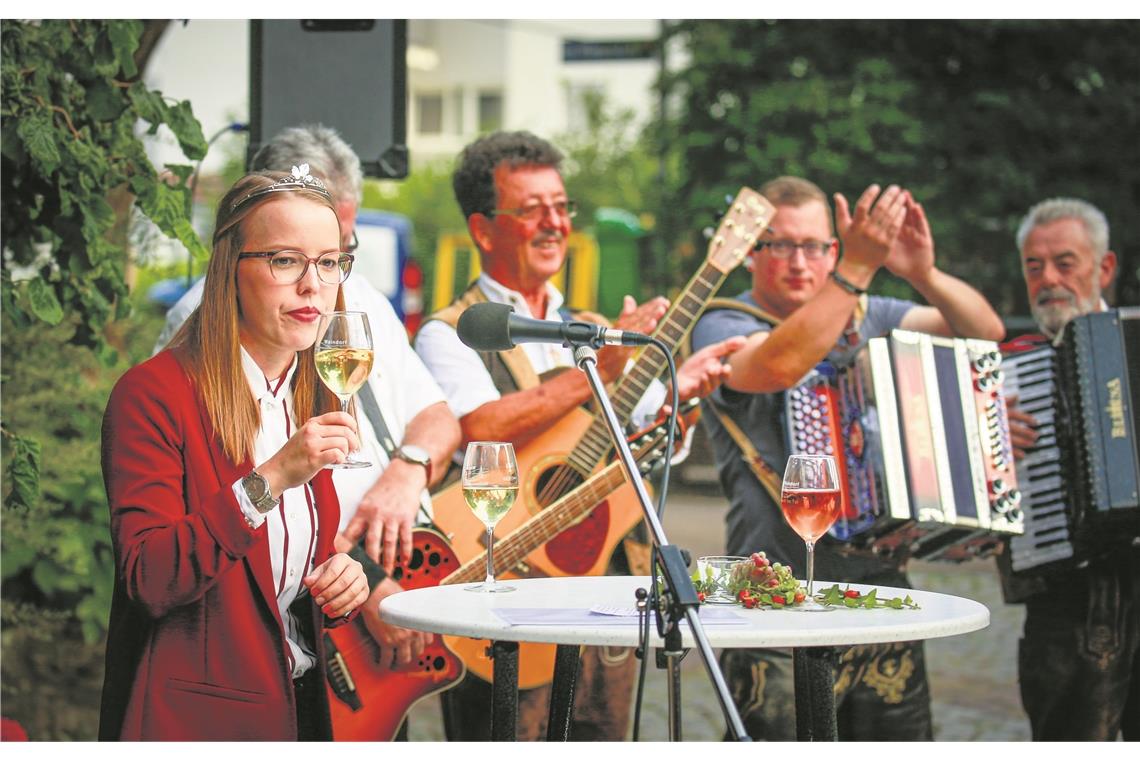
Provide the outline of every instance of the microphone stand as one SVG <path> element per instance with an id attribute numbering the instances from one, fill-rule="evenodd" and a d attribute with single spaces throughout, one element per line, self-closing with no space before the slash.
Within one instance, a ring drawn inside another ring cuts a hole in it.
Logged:
<path id="1" fill-rule="evenodd" d="M 585 374 L 603 415 L 626 475 L 636 492 L 660 559 L 660 566 L 664 579 L 664 590 L 659 601 L 654 607 L 659 632 L 665 640 L 664 652 L 669 664 L 669 698 L 670 740 L 679 740 L 680 675 L 678 668 L 683 649 L 679 623 L 682 618 L 686 619 L 718 698 L 729 729 L 736 741 L 750 741 L 716 660 L 698 615 L 699 600 L 680 549 L 669 543 L 646 490 L 619 421 L 608 398 L 596 369 L 597 353 L 591 345 L 574 346 L 575 363 Z M 656 587 L 655 577 L 651 576 L 650 585 Z"/>

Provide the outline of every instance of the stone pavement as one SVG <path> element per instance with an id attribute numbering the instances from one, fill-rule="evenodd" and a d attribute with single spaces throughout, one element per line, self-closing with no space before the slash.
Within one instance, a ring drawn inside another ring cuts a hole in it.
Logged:
<path id="1" fill-rule="evenodd" d="M 1024 615 L 1022 606 L 1003 604 L 993 560 L 978 560 L 961 565 L 914 562 L 909 573 L 914 587 L 969 598 L 985 604 L 992 614 L 990 627 L 970 634 L 930 640 L 925 643 L 929 679 L 931 684 L 935 739 L 941 741 L 1029 741 L 1029 724 L 1021 709 L 1016 676 L 1017 646 Z M 715 484 L 699 488 L 673 485 L 663 523 L 670 541 L 697 555 L 720 554 L 723 546 L 723 516 L 726 505 Z M 710 681 L 697 652 L 689 652 L 682 664 L 682 734 L 684 741 L 720 741 L 725 724 Z M 662 741 L 668 738 L 668 714 L 665 672 L 656 670 L 650 661 L 642 709 L 641 740 Z M 443 741 L 438 698 L 428 698 L 411 711 L 408 737 L 414 741 Z"/>

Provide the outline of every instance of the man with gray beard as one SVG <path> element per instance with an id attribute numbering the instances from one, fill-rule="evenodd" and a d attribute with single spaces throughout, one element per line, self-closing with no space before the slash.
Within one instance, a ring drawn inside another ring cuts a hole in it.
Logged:
<path id="1" fill-rule="evenodd" d="M 1022 702 L 1030 720 L 1033 740 L 1115 740 L 1122 731 L 1125 741 L 1140 737 L 1140 552 L 1134 546 L 1096 557 L 1086 567 L 1012 574 L 1006 555 L 999 563 L 1006 601 L 1026 603 L 1024 633 L 1019 645 L 1018 669 Z M 1108 248 L 1109 227 L 1103 213 L 1086 201 L 1056 197 L 1032 207 L 1016 233 L 1031 311 L 1044 336 L 1025 336 L 1002 347 L 1008 353 L 1029 349 L 1048 340 L 1058 344 L 1065 325 L 1076 316 L 1108 309 L 1102 295 L 1115 276 L 1116 254 Z M 1022 459 L 1037 441 L 1035 418 L 1011 406 L 1010 425 L 1015 458 Z"/>

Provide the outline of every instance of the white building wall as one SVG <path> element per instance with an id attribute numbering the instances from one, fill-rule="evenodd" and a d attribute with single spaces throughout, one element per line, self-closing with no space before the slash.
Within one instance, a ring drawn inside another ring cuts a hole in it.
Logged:
<path id="1" fill-rule="evenodd" d="M 651 117 L 657 97 L 652 87 L 659 66 L 656 59 L 629 61 L 563 62 L 563 40 L 652 39 L 660 32 L 657 20 L 412 20 L 408 24 L 409 47 L 418 48 L 409 54 L 408 85 L 408 145 L 414 163 L 454 155 L 478 134 L 478 99 L 481 92 L 501 92 L 503 97 L 502 126 L 507 129 L 527 129 L 548 138 L 567 132 L 572 127 L 568 89 L 592 88 L 604 92 L 611 107 L 634 109 L 639 126 Z M 146 77 L 149 85 L 178 100 L 189 99 L 207 138 L 233 121 L 248 121 L 249 79 L 249 22 L 245 20 L 192 20 L 186 24 L 172 22 L 156 50 Z M 441 92 L 444 104 L 443 133 L 435 135 L 417 134 L 417 94 Z M 215 144 L 203 164 L 203 173 L 218 172 L 228 155 L 244 155 L 245 137 L 224 136 Z M 172 136 L 164 131 L 151 141 L 150 156 L 157 163 L 186 163 Z"/>

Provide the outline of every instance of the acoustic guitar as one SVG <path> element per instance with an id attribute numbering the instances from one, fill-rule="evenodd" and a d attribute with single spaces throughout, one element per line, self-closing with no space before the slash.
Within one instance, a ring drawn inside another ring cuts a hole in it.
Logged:
<path id="1" fill-rule="evenodd" d="M 539 516 L 548 506 L 583 483 L 606 458 L 612 447 L 605 421 L 580 408 L 575 409 L 515 451 L 522 485 L 514 506 L 498 523 L 496 531 L 507 535 Z M 511 565 L 500 559 L 498 578 L 603 575 L 614 548 L 642 518 L 636 492 L 627 482 L 600 502 L 574 525 L 565 529 Z M 675 353 L 724 279 L 748 254 L 776 211 L 764 197 L 744 186 L 736 196 L 709 243 L 706 260 L 672 304 L 653 334 Z M 466 505 L 458 482 L 433 497 L 434 520 L 450 541 L 457 556 L 465 563 L 484 552 L 485 529 Z M 642 350 L 629 371 L 618 380 L 611 396 L 615 412 L 622 424 L 628 424 L 634 408 L 651 382 L 661 375 L 668 361 L 658 349 Z M 534 688 L 550 681 L 556 646 L 524 643 L 519 652 L 519 688 Z M 491 664 L 478 644 L 460 646 L 466 666 L 482 679 L 491 680 Z"/>

